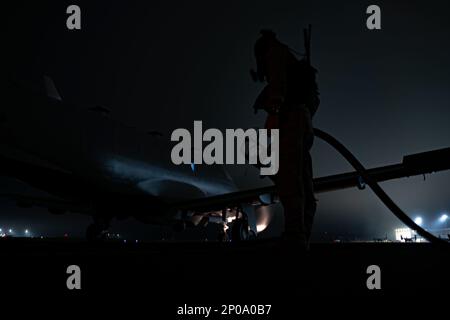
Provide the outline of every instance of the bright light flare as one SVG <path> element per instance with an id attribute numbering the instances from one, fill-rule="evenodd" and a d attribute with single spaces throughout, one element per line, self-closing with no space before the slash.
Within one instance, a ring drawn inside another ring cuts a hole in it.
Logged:
<path id="1" fill-rule="evenodd" d="M 442 223 L 446 221 L 447 221 L 448 217 L 448 215 L 447 214 L 443 214 L 439 219 L 440 222 Z"/>
<path id="2" fill-rule="evenodd" d="M 258 233 L 263 231 L 266 229 L 270 222 L 272 218 L 272 212 L 270 207 L 268 206 L 263 206 L 259 208 L 258 209 L 256 213 L 257 217 L 257 226 L 256 228 Z"/>
<path id="3" fill-rule="evenodd" d="M 423 221 L 422 217 L 416 217 L 414 221 L 417 225 L 421 226 L 423 222 Z"/>

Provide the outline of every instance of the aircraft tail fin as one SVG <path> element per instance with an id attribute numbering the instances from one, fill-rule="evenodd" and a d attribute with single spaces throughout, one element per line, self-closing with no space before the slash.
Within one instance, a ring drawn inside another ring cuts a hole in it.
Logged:
<path id="1" fill-rule="evenodd" d="M 50 77 L 44 75 L 44 84 L 47 96 L 57 100 L 63 101 L 53 81 Z"/>

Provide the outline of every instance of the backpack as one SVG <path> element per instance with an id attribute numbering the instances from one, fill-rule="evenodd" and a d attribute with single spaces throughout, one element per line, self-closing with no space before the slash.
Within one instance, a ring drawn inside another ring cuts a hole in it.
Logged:
<path id="1" fill-rule="evenodd" d="M 298 104 L 305 104 L 309 110 L 312 117 L 316 113 L 320 103 L 318 86 L 316 79 L 317 70 L 309 64 L 306 58 L 298 60 L 293 54 L 288 67 L 288 90 L 286 100 L 287 103 Z"/>

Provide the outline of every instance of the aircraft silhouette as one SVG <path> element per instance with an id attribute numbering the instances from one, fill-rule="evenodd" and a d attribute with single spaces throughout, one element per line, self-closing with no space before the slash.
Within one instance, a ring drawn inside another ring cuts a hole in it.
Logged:
<path id="1" fill-rule="evenodd" d="M 77 106 L 63 101 L 51 79 L 45 76 L 43 90 L 37 92 L 29 90 L 13 81 L 8 81 L 4 84 L 6 101 L 0 110 L 0 139 L 2 146 L 0 153 L 1 175 L 15 178 L 35 188 L 46 192 L 48 196 L 31 196 L 19 194 L 4 194 L 0 196 L 16 200 L 17 205 L 24 207 L 35 206 L 47 208 L 50 213 L 78 212 L 91 215 L 94 221 L 87 229 L 87 239 L 92 240 L 104 238 L 111 220 L 132 217 L 145 223 L 163 225 L 172 225 L 179 228 L 216 223 L 223 226 L 224 231 L 230 227 L 231 240 L 244 240 L 254 237 L 267 221 L 258 216 L 256 209 L 272 205 L 278 201 L 276 186 L 263 187 L 250 190 L 239 190 L 221 165 L 198 165 L 194 170 L 189 166 L 175 166 L 170 159 L 170 139 L 155 131 L 143 132 L 107 117 L 111 110 L 98 106 Z M 401 163 L 373 168 L 366 171 L 378 182 L 450 169 L 450 148 L 438 150 L 406 156 Z M 319 193 L 354 187 L 362 189 L 366 186 L 357 171 L 314 178 L 315 193 Z"/>

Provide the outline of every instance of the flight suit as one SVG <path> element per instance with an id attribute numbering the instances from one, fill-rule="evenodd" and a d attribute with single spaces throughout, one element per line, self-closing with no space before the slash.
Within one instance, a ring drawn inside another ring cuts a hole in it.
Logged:
<path id="1" fill-rule="evenodd" d="M 285 230 L 282 236 L 287 240 L 295 240 L 306 246 L 310 237 L 316 206 L 316 200 L 314 196 L 313 183 L 312 161 L 310 153 L 314 137 L 312 124 L 311 105 L 316 109 L 319 101 L 310 101 L 308 90 L 317 90 L 317 88 L 305 88 L 308 86 L 298 79 L 299 70 L 293 70 L 299 63 L 286 46 L 277 41 L 259 60 L 259 64 L 263 67 L 267 85 L 256 100 L 255 107 L 265 109 L 269 114 L 266 124 L 267 129 L 278 127 L 280 131 L 279 156 L 279 170 L 276 176 L 272 177 L 278 190 L 280 200 L 284 208 Z"/>

